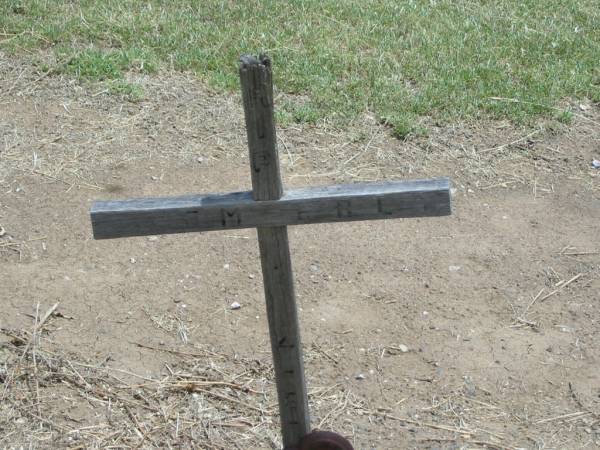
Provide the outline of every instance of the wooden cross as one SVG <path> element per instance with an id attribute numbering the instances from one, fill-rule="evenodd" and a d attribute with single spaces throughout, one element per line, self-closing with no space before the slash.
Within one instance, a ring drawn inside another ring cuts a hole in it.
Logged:
<path id="1" fill-rule="evenodd" d="M 299 328 L 287 231 L 287 226 L 314 223 L 449 215 L 451 211 L 449 182 L 448 178 L 311 187 L 284 191 L 281 181 L 275 131 L 271 63 L 268 57 L 242 56 L 239 68 L 251 165 L 252 191 L 221 194 L 193 195 L 170 198 L 153 198 L 95 202 L 90 210 L 95 239 L 257 227 L 272 352 L 276 378 L 283 442 L 285 448 L 295 448 L 303 437 L 310 432 L 310 424 Z"/>

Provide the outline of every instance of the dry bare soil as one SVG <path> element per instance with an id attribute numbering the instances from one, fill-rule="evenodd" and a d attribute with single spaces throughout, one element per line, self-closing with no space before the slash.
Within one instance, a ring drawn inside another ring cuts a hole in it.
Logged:
<path id="1" fill-rule="evenodd" d="M 453 213 L 451 217 L 304 226 L 289 228 L 314 426 L 343 433 L 359 449 L 516 449 L 600 449 L 600 171 L 591 168 L 592 158 L 600 159 L 600 110 L 597 105 L 574 104 L 575 120 L 569 126 L 543 121 L 528 130 L 497 122 L 430 128 L 430 136 L 398 141 L 366 114 L 347 131 L 299 125 L 277 131 L 286 186 L 450 175 L 453 183 Z M 0 55 L 0 323 L 0 447 L 137 448 L 278 448 L 280 438 L 255 230 L 93 241 L 88 213 L 92 200 L 250 189 L 249 172 L 240 97 L 217 95 L 192 76 L 177 74 L 130 78 L 143 85 L 145 97 L 136 103 L 60 76 L 43 76 L 30 64 Z"/>

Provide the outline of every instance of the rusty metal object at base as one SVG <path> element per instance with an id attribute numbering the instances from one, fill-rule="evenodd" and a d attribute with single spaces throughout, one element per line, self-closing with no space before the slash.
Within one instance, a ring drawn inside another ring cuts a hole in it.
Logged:
<path id="1" fill-rule="evenodd" d="M 342 436 L 333 432 L 323 431 L 312 431 L 312 432 L 304 436 L 297 447 L 291 448 L 287 448 L 284 450 L 354 450 L 354 449 L 348 440 Z"/>

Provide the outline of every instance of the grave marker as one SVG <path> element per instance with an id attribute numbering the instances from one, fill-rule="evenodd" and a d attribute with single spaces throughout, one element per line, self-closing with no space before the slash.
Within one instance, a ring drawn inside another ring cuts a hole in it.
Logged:
<path id="1" fill-rule="evenodd" d="M 283 443 L 285 449 L 351 449 L 350 444 L 341 436 L 330 433 L 311 433 L 298 320 L 287 231 L 287 225 L 410 217 L 441 216 L 451 214 L 449 179 L 445 178 L 410 181 L 398 181 L 302 188 L 284 192 L 280 175 L 274 120 L 271 62 L 268 57 L 241 56 L 240 75 L 249 148 L 253 191 L 249 192 L 95 202 L 90 211 L 95 239 L 242 228 L 257 228 L 270 335 L 276 379 Z"/>

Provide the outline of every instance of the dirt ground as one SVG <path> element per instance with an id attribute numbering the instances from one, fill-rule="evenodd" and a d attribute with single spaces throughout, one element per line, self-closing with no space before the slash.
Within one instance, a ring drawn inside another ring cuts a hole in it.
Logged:
<path id="1" fill-rule="evenodd" d="M 301 226 L 289 229 L 314 426 L 345 434 L 357 449 L 559 449 L 600 448 L 600 170 L 591 168 L 591 160 L 600 158 L 600 107 L 574 103 L 575 118 L 569 126 L 545 120 L 526 130 L 501 122 L 431 127 L 429 136 L 399 141 L 367 114 L 344 132 L 327 126 L 298 125 L 278 130 L 283 175 L 287 186 L 450 175 L 453 185 L 453 215 L 448 217 Z M 280 440 L 255 230 L 93 241 L 88 211 L 93 200 L 250 189 L 250 179 L 240 96 L 217 95 L 189 74 L 164 74 L 152 76 L 128 75 L 144 87 L 144 99 L 134 103 L 107 93 L 101 85 L 85 85 L 57 75 L 44 76 L 30 63 L 0 55 L 0 330 L 0 448 L 141 448 L 277 448 Z"/>

